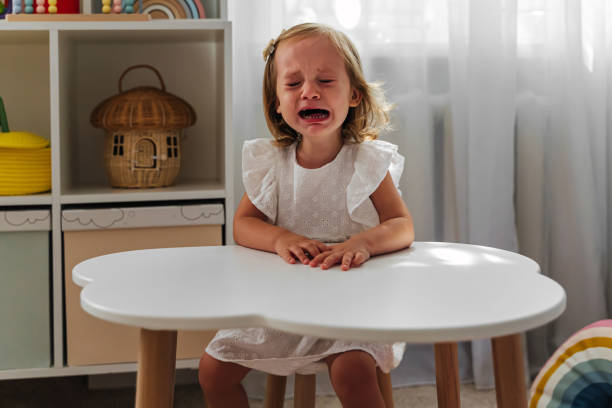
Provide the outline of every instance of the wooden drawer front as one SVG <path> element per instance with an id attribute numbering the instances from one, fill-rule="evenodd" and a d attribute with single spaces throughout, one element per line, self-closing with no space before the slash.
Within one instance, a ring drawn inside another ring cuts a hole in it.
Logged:
<path id="1" fill-rule="evenodd" d="M 42 368 L 51 366 L 50 256 L 49 211 L 0 211 L 0 365 L 0 369 Z"/>
<path id="2" fill-rule="evenodd" d="M 222 245 L 222 225 L 188 225 L 169 227 L 102 229 L 64 231 L 65 292 L 67 363 L 71 366 L 129 362 L 136 362 L 140 331 L 136 328 L 110 323 L 96 318 L 84 312 L 80 306 L 80 294 L 81 288 L 72 282 L 71 274 L 74 266 L 80 262 L 96 256 L 130 250 L 172 247 Z M 204 348 L 214 335 L 214 331 L 178 332 L 177 359 L 200 358 Z"/>

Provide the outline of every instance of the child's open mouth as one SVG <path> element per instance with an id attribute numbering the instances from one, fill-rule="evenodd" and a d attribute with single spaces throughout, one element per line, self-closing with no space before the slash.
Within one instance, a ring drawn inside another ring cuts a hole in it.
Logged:
<path id="1" fill-rule="evenodd" d="M 323 120 L 328 118 L 329 116 L 329 111 L 322 109 L 304 109 L 299 112 L 299 116 L 304 119 L 309 120 Z"/>

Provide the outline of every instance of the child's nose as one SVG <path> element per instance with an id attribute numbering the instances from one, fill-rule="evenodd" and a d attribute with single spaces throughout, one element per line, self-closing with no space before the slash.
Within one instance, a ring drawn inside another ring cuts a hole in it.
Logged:
<path id="1" fill-rule="evenodd" d="M 320 97 L 320 90 L 316 82 L 314 81 L 305 81 L 304 84 L 302 91 L 302 98 L 305 99 L 319 99 Z"/>

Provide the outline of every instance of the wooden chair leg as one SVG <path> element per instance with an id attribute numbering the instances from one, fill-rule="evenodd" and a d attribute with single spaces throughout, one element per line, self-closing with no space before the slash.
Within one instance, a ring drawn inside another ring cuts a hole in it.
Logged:
<path id="1" fill-rule="evenodd" d="M 438 403 L 438 407 L 443 408 L 460 408 L 460 402 L 459 377 L 457 343 L 436 343 L 434 347 L 435 351 L 435 358 L 436 380 Z"/>
<path id="2" fill-rule="evenodd" d="M 286 383 L 287 377 L 268 374 L 266 384 L 266 391 L 264 401 L 264 408 L 282 408 L 284 404 L 284 400 Z"/>
<path id="3" fill-rule="evenodd" d="M 316 386 L 316 375 L 305 375 L 295 374 L 294 399 L 294 408 L 315 408 Z"/>
<path id="4" fill-rule="evenodd" d="M 381 369 L 377 367 L 377 376 L 379 387 L 385 403 L 385 408 L 394 408 L 394 404 L 393 397 L 391 377 L 390 373 L 384 373 Z"/>

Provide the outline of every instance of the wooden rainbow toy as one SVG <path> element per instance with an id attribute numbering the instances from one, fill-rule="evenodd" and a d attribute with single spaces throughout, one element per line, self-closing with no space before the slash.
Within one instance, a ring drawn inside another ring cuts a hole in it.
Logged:
<path id="1" fill-rule="evenodd" d="M 602 320 L 589 325 L 575 333 L 559 347 L 540 371 L 532 385 L 529 408 L 558 408 L 583 407 L 598 408 L 609 407 L 612 400 L 612 320 Z"/>

